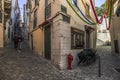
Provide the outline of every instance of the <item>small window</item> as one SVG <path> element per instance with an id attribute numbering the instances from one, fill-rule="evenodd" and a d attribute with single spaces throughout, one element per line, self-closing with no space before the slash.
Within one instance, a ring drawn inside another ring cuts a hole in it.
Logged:
<path id="1" fill-rule="evenodd" d="M 106 33 L 108 32 L 104 29 L 103 31 L 102 29 L 102 33 Z"/>
<path id="2" fill-rule="evenodd" d="M 101 33 L 101 30 L 98 30 L 98 33 Z"/>
<path id="3" fill-rule="evenodd" d="M 39 0 L 34 0 L 35 5 L 37 5 L 38 1 Z"/>
<path id="4" fill-rule="evenodd" d="M 49 18 L 51 15 L 51 4 L 49 4 L 49 5 L 45 7 L 45 19 Z"/>
<path id="5" fill-rule="evenodd" d="M 35 10 L 34 15 L 34 19 L 33 28 L 36 28 L 37 24 L 37 10 Z"/>
<path id="6" fill-rule="evenodd" d="M 61 5 L 61 10 L 62 12 L 67 14 L 67 8 L 65 6 Z"/>
<path id="7" fill-rule="evenodd" d="M 70 23 L 70 16 L 62 15 L 63 21 L 66 21 L 64 22 Z"/>
<path id="8" fill-rule="evenodd" d="M 84 48 L 84 31 L 74 28 L 71 28 L 71 49 L 80 49 Z"/>

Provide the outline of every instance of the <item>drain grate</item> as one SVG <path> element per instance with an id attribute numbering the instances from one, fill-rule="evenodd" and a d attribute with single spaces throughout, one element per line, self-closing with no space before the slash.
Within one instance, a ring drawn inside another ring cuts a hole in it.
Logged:
<path id="1" fill-rule="evenodd" d="M 116 71 L 120 73 L 120 68 L 115 68 Z"/>

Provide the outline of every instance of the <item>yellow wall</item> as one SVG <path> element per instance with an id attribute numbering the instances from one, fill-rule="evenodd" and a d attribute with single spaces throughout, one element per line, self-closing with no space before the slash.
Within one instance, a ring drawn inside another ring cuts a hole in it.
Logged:
<path id="1" fill-rule="evenodd" d="M 34 11 L 37 10 L 37 26 L 36 27 L 38 27 L 38 25 L 39 25 L 44 22 L 44 13 L 43 15 L 44 11 L 44 0 L 40 0 L 39 2 L 39 6 L 35 6 L 34 4 L 34 0 L 31 0 L 32 4 L 31 6 L 32 6 L 31 12 L 32 11 L 31 15 L 30 24 L 30 33 L 33 29 L 34 17 Z M 32 32 L 33 38 L 33 47 L 34 51 L 38 53 L 39 55 L 44 56 L 43 53 L 43 30 L 41 30 L 40 28 Z M 31 44 L 31 41 L 30 42 Z"/>
<path id="2" fill-rule="evenodd" d="M 42 57 L 43 55 L 43 31 L 40 29 L 39 29 L 34 32 L 33 33 L 33 40 L 34 46 L 34 50 L 40 54 Z"/>
<path id="3" fill-rule="evenodd" d="M 3 37 L 3 27 L 1 23 L 0 24 L 0 48 L 3 48 L 3 42 L 4 44 Z"/>

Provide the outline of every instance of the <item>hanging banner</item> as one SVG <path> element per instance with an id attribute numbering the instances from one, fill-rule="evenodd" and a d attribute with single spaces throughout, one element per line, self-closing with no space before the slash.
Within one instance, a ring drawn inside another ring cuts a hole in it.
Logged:
<path id="1" fill-rule="evenodd" d="M 86 20 L 90 23 L 95 25 L 95 23 L 91 22 L 83 13 L 79 7 L 77 3 L 77 0 L 73 0 L 73 2 L 75 6 L 79 11 L 80 13 L 84 18 Z"/>
<path id="2" fill-rule="evenodd" d="M 110 15 L 109 20 L 109 26 L 108 31 L 110 29 L 112 17 L 112 7 L 113 5 L 112 0 L 110 2 L 110 10 L 109 17 Z"/>
<path id="3" fill-rule="evenodd" d="M 81 0 L 84 7 L 86 11 L 86 13 L 87 13 L 89 18 L 96 24 L 97 24 L 93 18 L 92 18 L 90 14 L 84 1 L 85 0 Z"/>
<path id="4" fill-rule="evenodd" d="M 92 24 L 83 19 L 77 12 L 73 7 L 69 1 L 70 0 L 66 0 L 66 1 L 71 8 L 74 12 L 81 20 L 87 24 L 91 25 L 95 25 L 96 24 Z"/>
<path id="5" fill-rule="evenodd" d="M 96 13 L 95 8 L 93 4 L 93 2 L 94 1 L 90 0 L 90 3 L 94 14 L 97 22 L 100 24 L 101 24 L 103 20 L 103 15 L 99 21 Z"/>

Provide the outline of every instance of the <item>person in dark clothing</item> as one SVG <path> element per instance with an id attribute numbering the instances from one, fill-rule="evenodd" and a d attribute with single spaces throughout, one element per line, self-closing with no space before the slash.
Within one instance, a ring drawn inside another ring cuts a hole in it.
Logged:
<path id="1" fill-rule="evenodd" d="M 116 14 L 118 18 L 120 15 L 120 6 L 118 6 L 116 10 Z"/>
<path id="2" fill-rule="evenodd" d="M 17 39 L 18 43 L 18 50 L 21 50 L 22 39 L 23 38 L 19 35 Z"/>
<path id="3" fill-rule="evenodd" d="M 14 40 L 14 48 L 17 49 L 18 48 L 18 44 L 17 35 L 15 33 Z"/>

